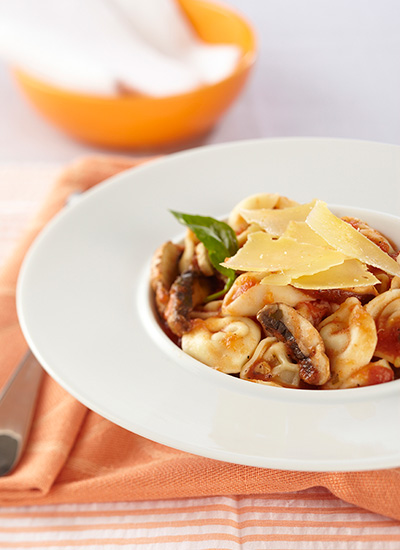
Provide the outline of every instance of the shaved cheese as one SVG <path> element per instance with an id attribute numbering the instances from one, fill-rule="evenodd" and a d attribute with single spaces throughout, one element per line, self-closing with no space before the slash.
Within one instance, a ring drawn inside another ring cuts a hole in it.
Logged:
<path id="1" fill-rule="evenodd" d="M 285 237 L 291 238 L 295 240 L 300 243 L 306 243 L 321 247 L 331 248 L 329 244 L 309 226 L 306 222 L 290 221 L 283 235 Z"/>
<path id="2" fill-rule="evenodd" d="M 297 277 L 308 274 L 313 274 L 344 262 L 347 256 L 331 248 L 319 247 L 305 243 L 299 243 L 293 239 L 285 237 L 274 239 L 265 232 L 256 232 L 250 234 L 244 246 L 233 256 L 225 260 L 221 265 L 228 268 L 241 271 L 271 272 L 290 271 L 293 277 Z"/>
<path id="3" fill-rule="evenodd" d="M 340 264 L 332 267 L 328 269 L 311 275 L 293 276 L 294 271 L 289 271 L 273 273 L 268 273 L 261 281 L 262 284 L 281 286 L 291 285 L 300 289 L 346 289 L 356 287 L 365 287 L 377 284 L 380 281 L 369 271 L 365 265 L 358 260 L 354 259 L 349 259 Z"/>
<path id="4" fill-rule="evenodd" d="M 318 200 L 307 217 L 306 222 L 309 226 L 333 247 L 347 256 L 347 257 L 357 259 L 364 263 L 378 268 L 392 275 L 400 276 L 400 266 L 397 262 L 384 252 L 375 244 L 349 224 L 334 215 L 329 210 L 326 203 Z"/>
<path id="5" fill-rule="evenodd" d="M 261 280 L 261 284 L 269 285 L 284 286 L 291 284 L 292 277 L 289 271 L 285 272 L 275 272 L 269 273 Z"/>
<path id="6" fill-rule="evenodd" d="M 363 263 L 355 259 L 350 259 L 345 261 L 341 264 L 315 274 L 300 277 L 296 279 L 292 279 L 291 284 L 297 288 L 302 289 L 341 289 L 370 286 L 380 282 L 367 268 Z"/>
<path id="7" fill-rule="evenodd" d="M 242 209 L 246 209 L 250 210 L 257 209 L 272 209 L 277 205 L 281 198 L 279 194 L 263 193 L 259 194 L 255 194 L 245 198 L 236 205 L 231 212 L 228 219 L 228 223 L 236 232 L 242 232 L 245 228 L 247 224 L 240 213 Z"/>
<path id="8" fill-rule="evenodd" d="M 285 231 L 290 221 L 305 221 L 315 204 L 315 200 L 309 203 L 277 210 L 261 208 L 257 210 L 241 209 L 240 213 L 247 223 L 256 223 L 273 236 L 281 236 Z"/>
<path id="9" fill-rule="evenodd" d="M 243 246 L 243 245 L 246 241 L 250 233 L 253 233 L 258 231 L 262 231 L 262 228 L 256 224 L 251 224 L 243 231 L 237 235 L 237 238 L 239 246 Z"/>

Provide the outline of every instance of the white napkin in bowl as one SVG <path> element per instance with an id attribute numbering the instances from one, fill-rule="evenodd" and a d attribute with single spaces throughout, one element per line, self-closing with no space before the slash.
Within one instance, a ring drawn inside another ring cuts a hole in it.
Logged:
<path id="1" fill-rule="evenodd" d="M 237 47 L 230 45 L 209 45 L 200 40 L 176 0 L 0 0 L 0 56 L 9 63 L 40 79 L 59 87 L 80 92 L 101 95 L 110 95 L 122 90 L 159 97 L 187 92 L 205 84 L 217 82 L 229 75 L 237 64 L 240 52 Z"/>

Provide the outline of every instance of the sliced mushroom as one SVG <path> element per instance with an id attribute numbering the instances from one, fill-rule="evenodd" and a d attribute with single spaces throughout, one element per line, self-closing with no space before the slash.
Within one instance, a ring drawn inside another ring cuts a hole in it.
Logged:
<path id="1" fill-rule="evenodd" d="M 208 278 L 203 276 L 199 271 L 189 270 L 178 276 L 170 288 L 168 303 L 164 313 L 164 316 L 169 327 L 175 335 L 180 336 L 191 329 L 191 321 L 190 314 L 196 306 L 202 303 L 211 291 L 211 284 Z"/>
<path id="2" fill-rule="evenodd" d="M 159 247 L 154 254 L 151 265 L 150 281 L 151 287 L 155 294 L 155 299 L 157 308 L 160 314 L 163 315 L 169 299 L 169 291 L 178 274 L 178 267 L 179 259 L 182 253 L 182 247 L 169 241 Z"/>
<path id="3" fill-rule="evenodd" d="M 330 369 L 329 360 L 325 352 L 324 344 L 321 337 L 315 327 L 306 319 L 291 307 L 281 303 L 276 303 L 265 306 L 257 315 L 257 318 L 263 327 L 267 335 L 271 335 L 275 337 L 279 340 L 286 343 L 290 351 L 292 356 L 300 366 L 300 376 L 303 381 L 309 384 L 316 385 L 322 385 L 330 378 Z"/>

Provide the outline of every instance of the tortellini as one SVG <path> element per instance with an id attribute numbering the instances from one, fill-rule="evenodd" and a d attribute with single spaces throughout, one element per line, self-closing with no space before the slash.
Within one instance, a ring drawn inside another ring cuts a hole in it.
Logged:
<path id="1" fill-rule="evenodd" d="M 266 337 L 258 345 L 252 357 L 243 367 L 240 374 L 241 378 L 266 384 L 299 388 L 300 384 L 300 365 L 292 360 L 288 352 L 288 348 L 284 343 L 279 341 L 274 337 Z"/>
<path id="2" fill-rule="evenodd" d="M 367 365 L 371 360 L 374 354 L 377 342 L 377 334 L 374 321 L 370 314 L 363 307 L 357 298 L 351 296 L 334 313 L 322 321 L 318 327 L 325 346 L 325 350 L 330 360 L 331 378 L 326 384 L 326 388 L 336 388 L 341 386 L 342 382 L 361 367 Z"/>
<path id="3" fill-rule="evenodd" d="M 261 338 L 261 331 L 258 325 L 252 320 L 245 317 L 210 317 L 206 319 L 196 319 L 191 330 L 182 335 L 182 350 L 188 354 L 209 366 L 226 373 L 239 373 L 242 367 L 255 350 Z"/>
<path id="4" fill-rule="evenodd" d="M 239 202 L 231 212 L 228 219 L 228 223 L 238 234 L 245 230 L 249 226 L 239 212 L 244 209 L 274 208 L 279 199 L 279 194 L 262 193 L 248 197 Z"/>
<path id="5" fill-rule="evenodd" d="M 378 293 L 381 294 L 385 292 L 391 288 L 395 288 L 396 287 L 392 286 L 396 284 L 396 279 L 400 279 L 399 277 L 395 277 L 392 279 L 387 273 L 381 272 L 379 272 L 375 275 L 379 281 L 379 283 L 376 288 L 377 288 Z"/>
<path id="6" fill-rule="evenodd" d="M 206 249 L 203 243 L 198 241 L 198 240 L 192 231 L 188 230 L 185 236 L 184 243 L 184 249 L 179 261 L 179 272 L 183 273 L 190 269 L 195 262 L 196 262 L 201 272 L 205 275 L 209 277 L 213 275 L 214 271 Z"/>
<path id="7" fill-rule="evenodd" d="M 375 355 L 380 358 L 385 359 L 392 363 L 396 367 L 400 367 L 400 289 L 393 288 L 376 297 L 365 306 L 366 311 L 371 315 L 375 322 L 378 336 L 378 341 L 375 352 Z"/>
<path id="8" fill-rule="evenodd" d="M 225 223 L 205 215 L 181 213 L 178 219 L 187 229 L 186 236 L 179 242 L 167 242 L 155 252 L 151 266 L 150 281 L 155 309 L 159 324 L 170 338 L 187 354 L 213 369 L 262 385 L 316 390 L 345 389 L 384 383 L 400 377 L 400 253 L 389 239 L 363 221 L 352 217 L 338 218 L 323 201 L 316 199 L 304 205 L 276 193 L 261 193 L 245 198 L 234 207 Z"/>
<path id="9" fill-rule="evenodd" d="M 240 211 L 244 209 L 248 210 L 263 209 L 263 208 L 270 209 L 281 209 L 297 205 L 297 202 L 276 193 L 273 194 L 269 193 L 263 193 L 254 195 L 248 197 L 239 202 L 231 212 L 228 219 L 228 224 L 239 234 L 247 228 L 248 224 L 241 215 Z"/>
<path id="10" fill-rule="evenodd" d="M 337 388 L 342 389 L 373 385 L 387 382 L 394 380 L 394 372 L 390 365 L 386 360 L 381 359 L 376 361 L 368 363 L 368 364 L 354 371 L 346 378 L 342 378 Z"/>
<path id="11" fill-rule="evenodd" d="M 311 296 L 291 286 L 281 286 L 264 284 L 260 282 L 264 277 L 263 273 L 248 272 L 239 276 L 235 281 L 231 288 L 225 296 L 222 305 L 221 313 L 225 315 L 255 316 L 265 305 L 278 302 L 292 307 L 300 303 L 313 300 Z"/>
<path id="12" fill-rule="evenodd" d="M 400 289 L 400 277 L 396 276 L 394 276 L 390 284 L 390 288 L 393 289 Z"/>

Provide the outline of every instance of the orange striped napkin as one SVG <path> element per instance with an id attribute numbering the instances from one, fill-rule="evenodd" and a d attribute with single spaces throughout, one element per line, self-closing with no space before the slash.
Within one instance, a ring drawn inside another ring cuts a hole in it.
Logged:
<path id="1" fill-rule="evenodd" d="M 22 461 L 14 473 L 0 479 L 0 505 L 16 505 L 64 503 L 107 502 L 194 497 L 220 495 L 261 495 L 296 491 L 317 486 L 324 486 L 341 499 L 378 513 L 400 520 L 400 469 L 369 472 L 342 473 L 289 472 L 234 465 L 200 457 L 165 447 L 122 429 L 87 409 L 68 394 L 52 379 L 46 375 L 43 383 L 29 441 Z M 25 253 L 37 233 L 64 204 L 67 197 L 74 191 L 83 191 L 112 175 L 135 165 L 140 161 L 106 157 L 84 159 L 68 167 L 51 190 L 42 208 L 0 275 L 0 388 L 25 352 L 27 347 L 18 324 L 15 303 L 15 288 L 19 269 Z"/>

